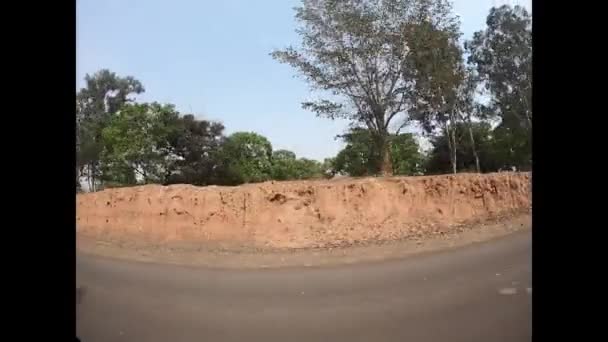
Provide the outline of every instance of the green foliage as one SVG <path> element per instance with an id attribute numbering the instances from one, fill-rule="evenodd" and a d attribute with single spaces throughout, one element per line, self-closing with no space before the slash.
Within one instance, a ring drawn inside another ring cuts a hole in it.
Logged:
<path id="1" fill-rule="evenodd" d="M 233 185 L 266 181 L 271 179 L 272 167 L 272 145 L 266 138 L 258 134 L 251 132 L 237 132 L 229 136 L 221 146 L 220 157 L 220 165 L 222 176 L 221 183 L 229 185 Z"/>
<path id="2" fill-rule="evenodd" d="M 465 44 L 469 55 L 468 62 L 475 67 L 479 76 L 489 93 L 491 101 L 485 112 L 490 116 L 496 116 L 501 120 L 496 132 L 497 140 L 501 141 L 498 147 L 501 155 L 511 163 L 522 168 L 529 168 L 531 163 L 532 97 L 532 19 L 529 13 L 522 7 L 502 6 L 498 8 L 492 8 L 487 18 L 487 28 L 474 34 L 473 39 Z"/>
<path id="3" fill-rule="evenodd" d="M 419 175 L 423 173 L 423 167 L 424 159 L 422 155 L 418 144 L 413 134 L 407 133 L 401 133 L 403 134 L 395 135 L 390 137 L 390 143 L 392 162 L 394 173 L 396 175 Z"/>
<path id="4" fill-rule="evenodd" d="M 273 152 L 272 157 L 272 179 L 279 180 L 284 180 L 297 179 L 298 175 L 297 176 L 298 169 L 297 162 L 295 153 L 287 150 L 278 150 Z"/>
<path id="5" fill-rule="evenodd" d="M 476 150 L 479 156 L 481 172 L 490 172 L 497 171 L 505 160 L 496 153 L 496 142 L 489 124 L 482 122 L 480 123 L 472 123 L 472 129 L 474 137 Z M 448 144 L 448 138 L 445 133 L 434 137 L 431 141 L 433 147 L 428 156 L 425 168 L 427 174 L 439 174 L 451 172 L 450 156 L 450 152 Z M 476 165 L 467 124 L 463 123 L 459 123 L 456 127 L 456 140 L 459 147 L 457 157 L 459 171 L 472 172 L 476 172 Z"/>
<path id="6" fill-rule="evenodd" d="M 326 178 L 330 178 L 334 176 L 337 173 L 336 168 L 336 157 L 332 157 L 334 158 L 325 158 L 323 162 L 321 164 L 321 168 L 322 176 Z"/>
<path id="7" fill-rule="evenodd" d="M 499 161 L 501 167 L 509 167 L 514 166 L 521 170 L 530 170 L 531 168 L 532 155 L 531 142 L 531 132 L 520 129 L 513 129 L 506 125 L 500 125 L 493 131 L 494 143 L 492 147 L 495 154 Z"/>
<path id="8" fill-rule="evenodd" d="M 452 12 L 449 3 L 441 1 L 429 1 L 428 6 L 421 8 L 418 21 L 408 24 L 405 28 L 405 37 L 410 51 L 406 59 L 408 67 L 403 71 L 408 79 L 412 79 L 415 83 L 414 90 L 415 97 L 412 109 L 413 118 L 419 121 L 427 133 L 432 133 L 438 124 L 441 128 L 450 121 L 455 111 L 457 100 L 457 89 L 463 78 L 463 70 L 462 51 L 458 44 L 459 30 L 459 20 Z"/>
<path id="9" fill-rule="evenodd" d="M 296 156 L 294 152 L 287 150 L 277 150 L 272 153 L 273 162 L 276 161 L 289 161 L 296 160 Z"/>
<path id="10" fill-rule="evenodd" d="M 111 181 L 121 184 L 136 184 L 138 175 L 144 183 L 164 183 L 174 161 L 171 147 L 168 143 L 168 139 L 177 129 L 176 123 L 178 118 L 178 114 L 172 105 L 161 105 L 157 103 L 150 104 L 128 104 L 123 106 L 119 112 L 115 114 L 102 132 L 102 139 L 104 148 L 101 156 L 104 174 L 104 180 Z"/>
<path id="11" fill-rule="evenodd" d="M 462 58 L 462 50 L 458 44 L 459 32 L 459 19 L 452 13 L 450 4 L 441 0 L 429 2 L 429 7 L 423 7 L 418 21 L 406 27 L 406 39 L 410 48 L 407 60 L 409 67 L 404 70 L 415 83 L 414 90 L 415 98 L 411 111 L 413 118 L 419 122 L 426 134 L 434 134 L 437 128 L 447 133 L 452 171 L 456 173 L 456 154 L 457 146 L 454 136 L 455 132 L 454 127 L 459 118 L 458 111 L 459 89 L 464 79 L 464 64 Z"/>
<path id="12" fill-rule="evenodd" d="M 169 136 L 169 143 L 177 158 L 170 171 L 170 175 L 168 178 L 168 183 L 179 183 L 192 184 L 201 186 L 205 185 L 221 183 L 219 179 L 218 169 L 220 160 L 220 148 L 225 138 L 223 135 L 224 126 L 220 123 L 203 120 L 198 120 L 192 115 L 189 114 L 181 117 L 177 121 L 177 128 L 172 135 Z"/>
<path id="13" fill-rule="evenodd" d="M 368 130 L 361 128 L 354 128 L 349 132 L 341 136 L 346 143 L 345 148 L 340 151 L 333 162 L 334 172 L 341 172 L 353 176 L 366 176 L 378 174 L 380 171 L 382 156 L 379 143 Z M 389 136 L 388 140 L 391 153 L 393 173 L 399 175 L 412 175 L 420 173 L 423 160 L 419 151 L 419 147 L 413 135 L 408 133 Z"/>
<path id="14" fill-rule="evenodd" d="M 130 96 L 144 92 L 144 88 L 139 81 L 130 76 L 123 78 L 104 68 L 93 75 L 85 75 L 86 86 L 77 93 L 76 100 L 76 121 L 77 127 L 76 138 L 77 144 L 76 148 L 77 152 L 76 158 L 78 171 L 87 177 L 92 188 L 95 189 L 97 181 L 101 175 L 100 164 L 101 154 L 103 149 L 102 134 L 103 129 L 107 126 L 113 115 L 125 104 L 134 101 Z"/>
<path id="15" fill-rule="evenodd" d="M 346 146 L 337 154 L 334 164 L 336 172 L 344 173 L 353 176 L 364 176 L 376 174 L 379 170 L 380 166 L 380 157 L 375 144 L 376 144 L 369 131 L 363 128 L 355 128 L 340 137 L 346 142 Z"/>
<path id="16" fill-rule="evenodd" d="M 323 177 L 322 164 L 315 160 L 308 159 L 304 158 L 299 158 L 301 159 L 296 160 L 295 166 L 296 166 L 296 179 L 308 179 L 321 178 Z"/>
<path id="17" fill-rule="evenodd" d="M 295 153 L 287 150 L 278 150 L 273 152 L 272 163 L 272 179 L 277 180 L 297 180 L 319 178 L 324 177 L 324 172 L 323 165 L 317 161 L 304 158 L 296 159 Z"/>

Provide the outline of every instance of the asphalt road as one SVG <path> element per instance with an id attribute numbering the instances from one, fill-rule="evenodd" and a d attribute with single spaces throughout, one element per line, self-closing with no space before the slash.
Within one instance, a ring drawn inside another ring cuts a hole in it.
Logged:
<path id="1" fill-rule="evenodd" d="M 77 256 L 77 285 L 86 290 L 77 309 L 77 334 L 83 342 L 114 341 L 417 341 L 530 341 L 531 334 L 531 233 L 527 230 L 498 240 L 453 250 L 383 262 L 335 267 L 255 270 L 219 270 L 128 262 L 81 255 Z"/>

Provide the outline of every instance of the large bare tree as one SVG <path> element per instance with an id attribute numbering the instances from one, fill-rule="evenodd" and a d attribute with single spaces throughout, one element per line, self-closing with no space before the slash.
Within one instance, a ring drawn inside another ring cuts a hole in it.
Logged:
<path id="1" fill-rule="evenodd" d="M 295 68 L 305 77 L 313 89 L 325 91 L 330 95 L 316 101 L 304 102 L 303 107 L 312 111 L 323 117 L 348 119 L 355 125 L 365 125 L 377 140 L 383 155 L 380 169 L 382 174 L 392 174 L 391 160 L 388 146 L 389 129 L 394 128 L 390 125 L 398 120 L 397 127 L 407 124 L 407 112 L 412 82 L 403 77 L 403 70 L 409 49 L 403 35 L 404 27 L 413 20 L 416 0 L 386 0 L 382 1 L 362 0 L 303 0 L 301 6 L 296 7 L 296 19 L 300 25 L 297 31 L 302 39 L 300 49 L 290 48 L 272 52 L 274 58 Z"/>
<path id="2" fill-rule="evenodd" d="M 416 100 L 416 86 L 420 73 L 407 68 L 416 67 L 407 57 L 412 54 L 412 29 L 428 19 L 439 29 L 452 30 L 457 21 L 452 20 L 450 4 L 444 0 L 303 0 L 301 6 L 296 7 L 296 19 L 300 25 L 297 32 L 302 38 L 300 49 L 290 48 L 272 52 L 273 57 L 296 68 L 306 79 L 314 90 L 328 91 L 331 96 L 303 103 L 303 107 L 324 117 L 349 119 L 353 125 L 365 125 L 376 140 L 382 154 L 380 170 L 383 175 L 393 174 L 388 145 L 389 130 L 398 127 L 397 131 L 409 123 L 409 111 Z M 419 44 L 413 48 L 425 47 Z"/>

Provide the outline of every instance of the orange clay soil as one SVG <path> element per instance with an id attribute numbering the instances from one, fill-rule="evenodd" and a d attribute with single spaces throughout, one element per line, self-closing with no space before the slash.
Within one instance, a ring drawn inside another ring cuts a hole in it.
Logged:
<path id="1" fill-rule="evenodd" d="M 531 173 L 472 174 L 408 177 L 370 178 L 346 178 L 331 180 L 268 182 L 231 187 L 178 185 L 169 186 L 151 185 L 105 190 L 100 192 L 77 195 L 77 232 L 80 236 L 107 241 L 134 241 L 145 244 L 162 245 L 175 243 L 202 244 L 224 244 L 257 248 L 296 248 L 323 247 L 412 238 L 416 239 L 442 234 L 464 224 L 477 223 L 514 213 L 530 211 L 531 205 Z"/>

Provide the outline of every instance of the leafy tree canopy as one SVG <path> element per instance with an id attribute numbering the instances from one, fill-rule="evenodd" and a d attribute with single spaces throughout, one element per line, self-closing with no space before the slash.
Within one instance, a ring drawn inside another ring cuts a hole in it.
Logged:
<path id="1" fill-rule="evenodd" d="M 124 184 L 136 184 L 138 177 L 144 183 L 165 183 L 168 172 L 175 161 L 175 156 L 168 142 L 169 136 L 174 135 L 177 128 L 176 123 L 179 115 L 172 105 L 162 105 L 157 103 L 126 104 L 113 116 L 108 124 L 102 131 L 103 150 L 101 157 L 105 181 Z"/>
<path id="2" fill-rule="evenodd" d="M 347 144 L 338 154 L 333 162 L 335 171 L 345 173 L 351 176 L 366 176 L 378 174 L 380 170 L 381 157 L 381 153 L 376 141 L 372 136 L 369 131 L 363 128 L 356 128 L 341 136 Z M 391 150 L 392 165 L 394 174 L 403 175 L 412 175 L 420 173 L 423 161 L 422 156 L 419 151 L 419 147 L 413 135 L 408 133 L 389 136 L 389 146 Z"/>
<path id="3" fill-rule="evenodd" d="M 227 184 L 236 184 L 258 182 L 266 181 L 271 179 L 272 165 L 272 145 L 264 136 L 251 132 L 236 132 L 229 136 L 222 145 L 220 154 L 222 173 L 223 171 L 223 182 Z"/>

